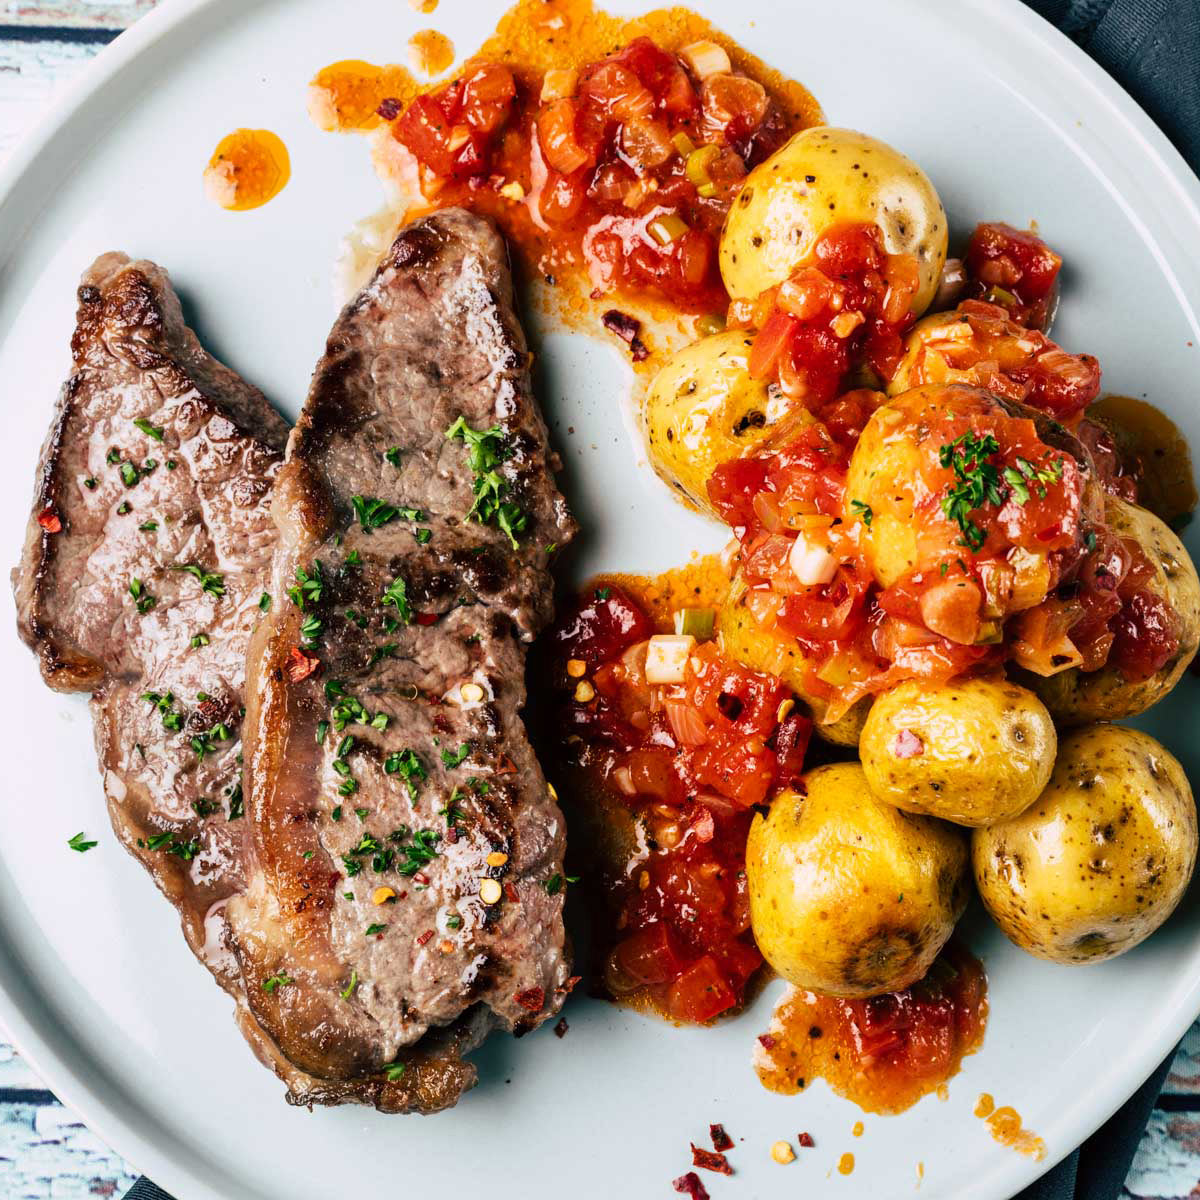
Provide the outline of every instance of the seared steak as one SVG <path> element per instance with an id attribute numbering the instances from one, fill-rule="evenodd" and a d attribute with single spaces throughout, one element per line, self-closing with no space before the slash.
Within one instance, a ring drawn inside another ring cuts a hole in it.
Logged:
<path id="1" fill-rule="evenodd" d="M 449 209 L 402 231 L 370 284 L 346 308 L 332 331 L 276 486 L 273 510 L 279 537 L 272 573 L 270 612 L 254 636 L 249 662 L 245 784 L 252 837 L 245 891 L 231 900 L 225 914 L 253 1013 L 283 1057 L 275 1062 L 296 1103 L 368 1101 L 387 1111 L 432 1111 L 454 1103 L 476 1074 L 461 1057 L 494 1026 L 520 1034 L 556 1012 L 569 985 L 562 916 L 563 820 L 527 740 L 522 722 L 525 646 L 553 615 L 549 559 L 575 529 L 554 482 L 545 429 L 530 390 L 529 356 L 516 318 L 504 244 L 489 222 Z"/>
<path id="2" fill-rule="evenodd" d="M 187 942 L 229 991 L 241 993 L 236 963 L 222 945 L 220 908 L 241 886 L 242 845 L 246 834 L 239 759 L 245 652 L 259 606 L 274 538 L 268 496 L 288 429 L 259 392 L 206 353 L 185 323 L 167 275 L 155 265 L 108 253 L 85 272 L 79 292 L 78 324 L 72 342 L 75 370 L 63 389 L 43 452 L 23 559 L 14 575 L 20 634 L 38 656 L 46 683 L 61 691 L 91 691 L 96 740 L 112 822 L 117 834 L 179 910 Z"/>

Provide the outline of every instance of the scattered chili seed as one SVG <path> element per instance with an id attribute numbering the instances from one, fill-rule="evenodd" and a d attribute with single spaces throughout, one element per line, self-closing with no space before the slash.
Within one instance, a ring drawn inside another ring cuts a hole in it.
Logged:
<path id="1" fill-rule="evenodd" d="M 499 901 L 503 892 L 500 884 L 496 879 L 486 878 L 480 881 L 479 896 L 483 903 L 487 905 L 493 905 Z"/>
<path id="2" fill-rule="evenodd" d="M 501 851 L 494 851 L 489 853 L 486 859 L 487 865 L 494 867 L 502 867 L 508 862 L 508 855 Z"/>
<path id="3" fill-rule="evenodd" d="M 796 1156 L 794 1151 L 789 1142 L 784 1140 L 780 1140 L 773 1143 L 770 1153 L 773 1160 L 781 1165 L 785 1165 L 794 1161 Z"/>

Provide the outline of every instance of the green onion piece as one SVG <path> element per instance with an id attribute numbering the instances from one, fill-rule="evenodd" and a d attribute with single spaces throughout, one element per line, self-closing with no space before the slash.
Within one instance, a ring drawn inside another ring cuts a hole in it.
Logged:
<path id="1" fill-rule="evenodd" d="M 674 617 L 676 634 L 695 637 L 697 641 L 709 640 L 713 637 L 716 612 L 710 608 L 688 608 L 675 612 Z"/>

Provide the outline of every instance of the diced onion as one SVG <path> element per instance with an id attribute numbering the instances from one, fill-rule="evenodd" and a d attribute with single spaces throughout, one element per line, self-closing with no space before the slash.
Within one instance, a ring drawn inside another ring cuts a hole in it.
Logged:
<path id="1" fill-rule="evenodd" d="M 695 144 L 685 131 L 680 130 L 672 136 L 672 142 L 679 154 L 685 157 L 685 158 L 695 152 L 696 148 Z"/>
<path id="2" fill-rule="evenodd" d="M 728 73 L 733 69 L 728 53 L 719 45 L 709 40 L 701 40 L 682 47 L 679 54 L 691 68 L 696 77 L 702 80 L 714 74 Z"/>
<path id="3" fill-rule="evenodd" d="M 680 744 L 686 746 L 697 746 L 709 741 L 709 731 L 700 712 L 693 706 L 684 702 L 667 700 L 664 704 L 664 709 L 673 733 Z"/>
<path id="4" fill-rule="evenodd" d="M 644 676 L 650 684 L 672 684 L 684 682 L 688 659 L 696 643 L 695 637 L 688 635 L 655 635 L 648 641 Z"/>
<path id="5" fill-rule="evenodd" d="M 689 181 L 699 188 L 707 184 L 711 185 L 710 169 L 715 160 L 720 156 L 720 149 L 715 143 L 699 147 L 687 156 L 685 167 L 685 172 Z"/>
<path id="6" fill-rule="evenodd" d="M 838 566 L 838 560 L 825 540 L 811 540 L 802 533 L 796 539 L 790 552 L 788 561 L 793 574 L 802 585 L 811 586 L 827 584 L 832 581 Z"/>
<path id="7" fill-rule="evenodd" d="M 665 246 L 671 244 L 688 232 L 690 226 L 676 213 L 666 213 L 651 220 L 647 227 L 648 232 L 659 244 Z"/>

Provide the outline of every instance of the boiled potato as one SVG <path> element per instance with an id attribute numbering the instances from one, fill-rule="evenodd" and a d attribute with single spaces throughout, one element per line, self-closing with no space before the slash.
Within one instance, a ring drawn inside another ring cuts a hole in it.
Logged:
<path id="1" fill-rule="evenodd" d="M 1155 931 L 1176 907 L 1192 875 L 1197 852 L 1197 816 L 1190 786 L 1178 761 L 1149 735 L 1128 728 L 1100 723 L 1064 736 L 1051 780 L 1041 797 L 1019 817 L 974 832 L 972 846 L 973 869 L 981 899 L 1009 939 L 1038 957 L 1069 964 L 1099 961 L 1124 953 Z"/>
<path id="2" fill-rule="evenodd" d="M 754 336 L 742 330 L 714 334 L 682 349 L 660 370 L 649 388 L 643 412 L 644 431 L 652 463 L 659 475 L 703 511 L 711 509 L 706 486 L 714 468 L 725 461 L 746 455 L 770 436 L 785 407 L 770 398 L 766 381 L 750 378 L 747 367 Z"/>
<path id="3" fill-rule="evenodd" d="M 1155 568 L 1155 578 L 1147 585 L 1173 606 L 1180 619 L 1180 643 L 1178 653 L 1156 673 L 1145 680 L 1130 681 L 1113 665 L 1086 674 L 1075 668 L 1046 678 L 1028 677 L 1031 683 L 1059 724 L 1074 725 L 1101 719 L 1118 719 L 1140 714 L 1155 704 L 1173 689 L 1200 646 L 1200 583 L 1196 569 L 1182 543 L 1164 522 L 1146 510 L 1110 495 L 1106 500 L 1106 516 L 1109 526 L 1119 535 L 1137 540 Z"/>
<path id="4" fill-rule="evenodd" d="M 936 685 L 921 681 L 909 681 L 877 697 L 867 717 L 860 744 L 860 755 L 867 780 L 875 797 L 910 812 L 921 813 L 968 826 L 985 826 L 1018 815 L 1037 799 L 1051 776 L 1058 739 L 1049 712 L 1031 691 L 1004 680 L 978 678 Z"/>
<path id="5" fill-rule="evenodd" d="M 888 253 L 915 255 L 920 269 L 920 284 L 911 308 L 918 315 L 928 307 L 936 291 L 947 250 L 947 218 L 931 180 L 909 159 L 880 140 L 849 130 L 815 126 L 800 132 L 748 175 L 726 219 L 719 250 L 721 274 L 732 298 L 752 298 L 783 281 L 808 260 L 817 239 L 831 227 L 853 223 L 877 223 Z"/>
<path id="6" fill-rule="evenodd" d="M 834 744 L 848 746 L 857 745 L 870 703 L 867 699 L 861 700 L 833 723 L 824 720 L 828 707 L 827 700 L 808 694 L 804 680 L 804 658 L 802 650 L 795 641 L 775 631 L 763 628 L 745 604 L 746 587 L 740 578 L 735 578 L 726 602 L 719 609 L 716 623 L 720 649 L 729 657 L 755 670 L 777 676 L 798 695 L 814 716 L 814 731 L 825 740 Z"/>
<path id="7" fill-rule="evenodd" d="M 775 799 L 767 817 L 755 816 L 747 844 L 747 877 L 753 932 L 763 955 L 783 977 L 800 987 L 835 995 L 868 996 L 905 988 L 923 976 L 950 934 L 968 899 L 968 841 L 962 831 L 925 817 L 911 816 L 872 797 L 859 764 L 843 763 L 820 767 L 805 775 L 806 795 L 786 790 Z"/>

